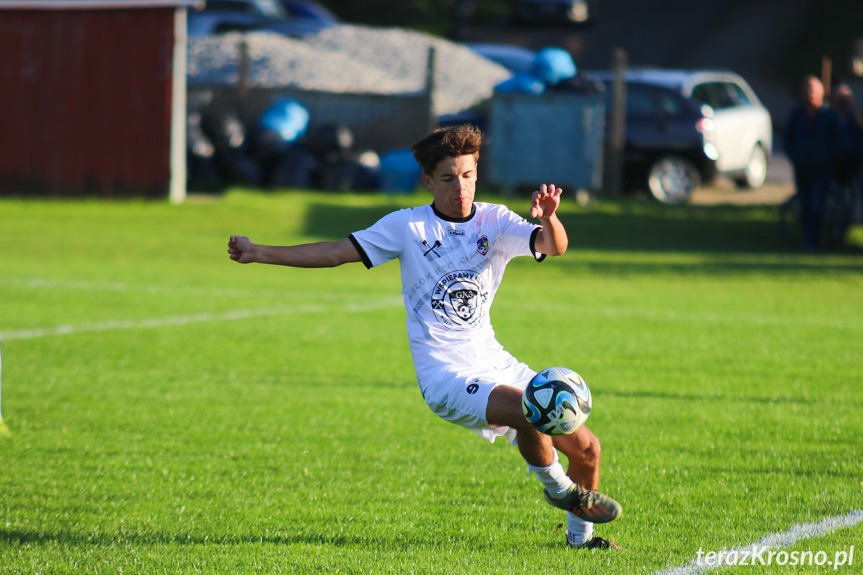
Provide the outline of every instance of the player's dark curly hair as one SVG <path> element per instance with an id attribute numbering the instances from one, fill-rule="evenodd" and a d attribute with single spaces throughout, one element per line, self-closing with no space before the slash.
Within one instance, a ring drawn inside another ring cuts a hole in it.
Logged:
<path id="1" fill-rule="evenodd" d="M 472 155 L 477 162 L 479 158 L 479 152 L 482 142 L 482 133 L 472 125 L 465 124 L 463 125 L 451 126 L 437 129 L 427 136 L 414 144 L 411 149 L 416 160 L 426 174 L 432 175 L 440 162 L 449 157 L 455 157 L 467 155 Z"/>

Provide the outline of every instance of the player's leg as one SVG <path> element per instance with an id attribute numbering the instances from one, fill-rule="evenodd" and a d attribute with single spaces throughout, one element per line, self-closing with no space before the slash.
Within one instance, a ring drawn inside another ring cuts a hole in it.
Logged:
<path id="1" fill-rule="evenodd" d="M 586 426 L 582 426 L 570 435 L 554 437 L 553 444 L 555 448 L 566 455 L 568 461 L 567 474 L 573 481 L 586 489 L 593 490 L 598 488 L 599 481 L 601 448 L 599 440 Z"/>
<path id="2" fill-rule="evenodd" d="M 551 465 L 555 458 L 555 453 L 551 437 L 541 433 L 531 426 L 525 417 L 521 405 L 522 391 L 514 387 L 501 385 L 494 388 L 489 395 L 486 411 L 486 417 L 489 424 L 496 427 L 504 426 L 516 429 L 518 438 L 517 446 L 522 456 L 531 467 L 545 467 Z"/>
<path id="3" fill-rule="evenodd" d="M 471 429 L 489 441 L 504 433 L 517 446 L 528 467 L 544 485 L 543 495 L 551 505 L 568 511 L 570 529 L 567 534 L 567 544 L 592 548 L 605 548 L 612 544 L 596 536 L 582 543 L 583 536 L 589 532 L 592 523 L 586 523 L 573 514 L 583 507 L 594 507 L 597 501 L 607 503 L 608 516 L 594 515 L 593 522 L 609 521 L 620 515 L 619 506 L 609 498 L 573 483 L 561 464 L 551 436 L 540 433 L 526 420 L 521 404 L 523 389 L 534 373 L 526 366 L 518 366 L 506 379 L 509 384 L 500 382 L 502 373 L 497 371 L 498 381 L 477 377 L 444 379 L 431 386 L 420 387 L 424 398 L 431 409 L 442 419 Z M 585 461 L 580 460 L 577 451 L 581 449 L 589 454 L 591 450 L 585 447 L 582 441 L 569 440 L 564 447 L 570 452 L 570 462 L 574 475 L 584 480 L 575 470 L 591 470 L 586 462 L 596 458 L 587 457 Z M 585 528 L 580 531 L 572 523 L 577 520 Z M 597 469 L 589 473 L 599 473 Z"/>
<path id="4" fill-rule="evenodd" d="M 521 405 L 522 391 L 514 387 L 501 385 L 494 388 L 489 396 L 487 411 L 487 420 L 491 426 L 505 426 L 515 429 L 517 434 L 516 445 L 528 465 L 529 471 L 535 474 L 544 487 L 544 493 L 551 497 L 567 497 L 574 484 L 567 475 L 559 460 L 550 436 L 540 433 L 526 420 Z"/>
<path id="5" fill-rule="evenodd" d="M 596 491 L 599 480 L 600 447 L 598 439 L 585 427 L 581 427 L 571 435 L 555 437 L 553 441 L 555 447 L 565 454 L 569 460 L 568 475 L 579 488 L 572 490 L 570 496 L 562 500 L 545 497 L 551 504 L 566 509 L 582 520 L 594 523 L 602 523 L 614 520 L 622 514 L 622 507 L 611 498 Z M 557 505 L 563 501 L 566 505 Z"/>
<path id="6" fill-rule="evenodd" d="M 582 426 L 572 434 L 553 438 L 554 447 L 566 455 L 568 461 L 567 474 L 575 483 L 588 490 L 597 490 L 599 482 L 599 474 L 601 447 L 598 439 L 587 427 Z M 582 517 L 572 511 L 567 512 L 567 544 L 574 547 L 597 547 L 604 548 L 615 546 L 612 542 L 593 536 L 593 522 L 586 517 Z"/>
<path id="7" fill-rule="evenodd" d="M 521 405 L 522 391 L 514 387 L 502 385 L 494 388 L 489 396 L 486 416 L 490 425 L 497 426 L 504 425 L 517 429 L 517 445 L 530 470 L 535 473 L 545 487 L 543 496 L 551 505 L 575 514 L 585 520 L 594 523 L 602 523 L 614 520 L 621 514 L 621 507 L 616 501 L 595 491 L 595 484 L 598 479 L 598 440 L 595 445 L 597 452 L 591 452 L 593 434 L 587 431 L 566 442 L 565 447 L 572 455 L 564 452 L 569 457 L 576 461 L 577 475 L 587 472 L 596 475 L 589 487 L 580 486 L 567 476 L 559 462 L 552 438 L 539 432 L 526 421 Z M 595 468 L 581 464 L 595 456 Z M 583 448 L 585 453 L 578 453 L 578 448 Z"/>

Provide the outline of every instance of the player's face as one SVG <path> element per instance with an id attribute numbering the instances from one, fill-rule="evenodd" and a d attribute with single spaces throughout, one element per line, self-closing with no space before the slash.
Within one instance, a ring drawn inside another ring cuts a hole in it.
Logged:
<path id="1" fill-rule="evenodd" d="M 433 192 L 435 207 L 443 214 L 453 218 L 464 218 L 470 215 L 474 199 L 477 176 L 477 163 L 472 155 L 450 157 L 445 159 L 439 163 L 432 175 L 423 173 L 423 179 L 428 188 Z"/>

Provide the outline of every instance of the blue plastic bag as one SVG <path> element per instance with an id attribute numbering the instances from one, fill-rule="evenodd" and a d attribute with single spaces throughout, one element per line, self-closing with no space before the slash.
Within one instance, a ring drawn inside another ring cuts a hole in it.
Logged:
<path id="1" fill-rule="evenodd" d="M 510 78 L 497 84 L 494 88 L 494 93 L 503 94 L 518 93 L 538 95 L 545 92 L 545 84 L 530 73 L 520 72 L 514 75 Z"/>
<path id="2" fill-rule="evenodd" d="M 558 48 L 545 48 L 539 51 L 532 64 L 532 75 L 545 84 L 553 86 L 562 81 L 572 78 L 576 76 L 577 70 L 574 62 L 570 54 L 565 50 Z"/>
<path id="3" fill-rule="evenodd" d="M 279 134 L 285 143 L 293 143 L 305 134 L 309 124 L 310 114 L 300 103 L 290 99 L 280 99 L 273 103 L 262 115 L 259 121 L 260 127 L 265 130 L 270 130 Z"/>
<path id="4" fill-rule="evenodd" d="M 381 156 L 380 167 L 381 190 L 388 193 L 409 193 L 415 190 L 421 178 L 422 170 L 409 149 L 405 148 L 386 152 Z"/>

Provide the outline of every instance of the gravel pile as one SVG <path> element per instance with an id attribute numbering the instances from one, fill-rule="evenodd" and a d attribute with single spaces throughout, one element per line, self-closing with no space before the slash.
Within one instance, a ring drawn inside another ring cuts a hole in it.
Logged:
<path id="1" fill-rule="evenodd" d="M 463 46 L 411 30 L 338 25 L 307 39 L 293 39 L 269 32 L 239 33 L 189 38 L 188 55 L 188 80 L 190 85 L 230 85 L 238 82 L 240 43 L 246 41 L 250 62 L 248 77 L 250 86 L 274 88 L 280 87 L 341 93 L 365 93 L 391 95 L 420 93 L 425 87 L 428 50 L 431 45 L 436 50 L 435 96 L 435 114 L 457 113 L 490 97 L 494 86 L 511 75 L 506 69 L 477 55 Z"/>

